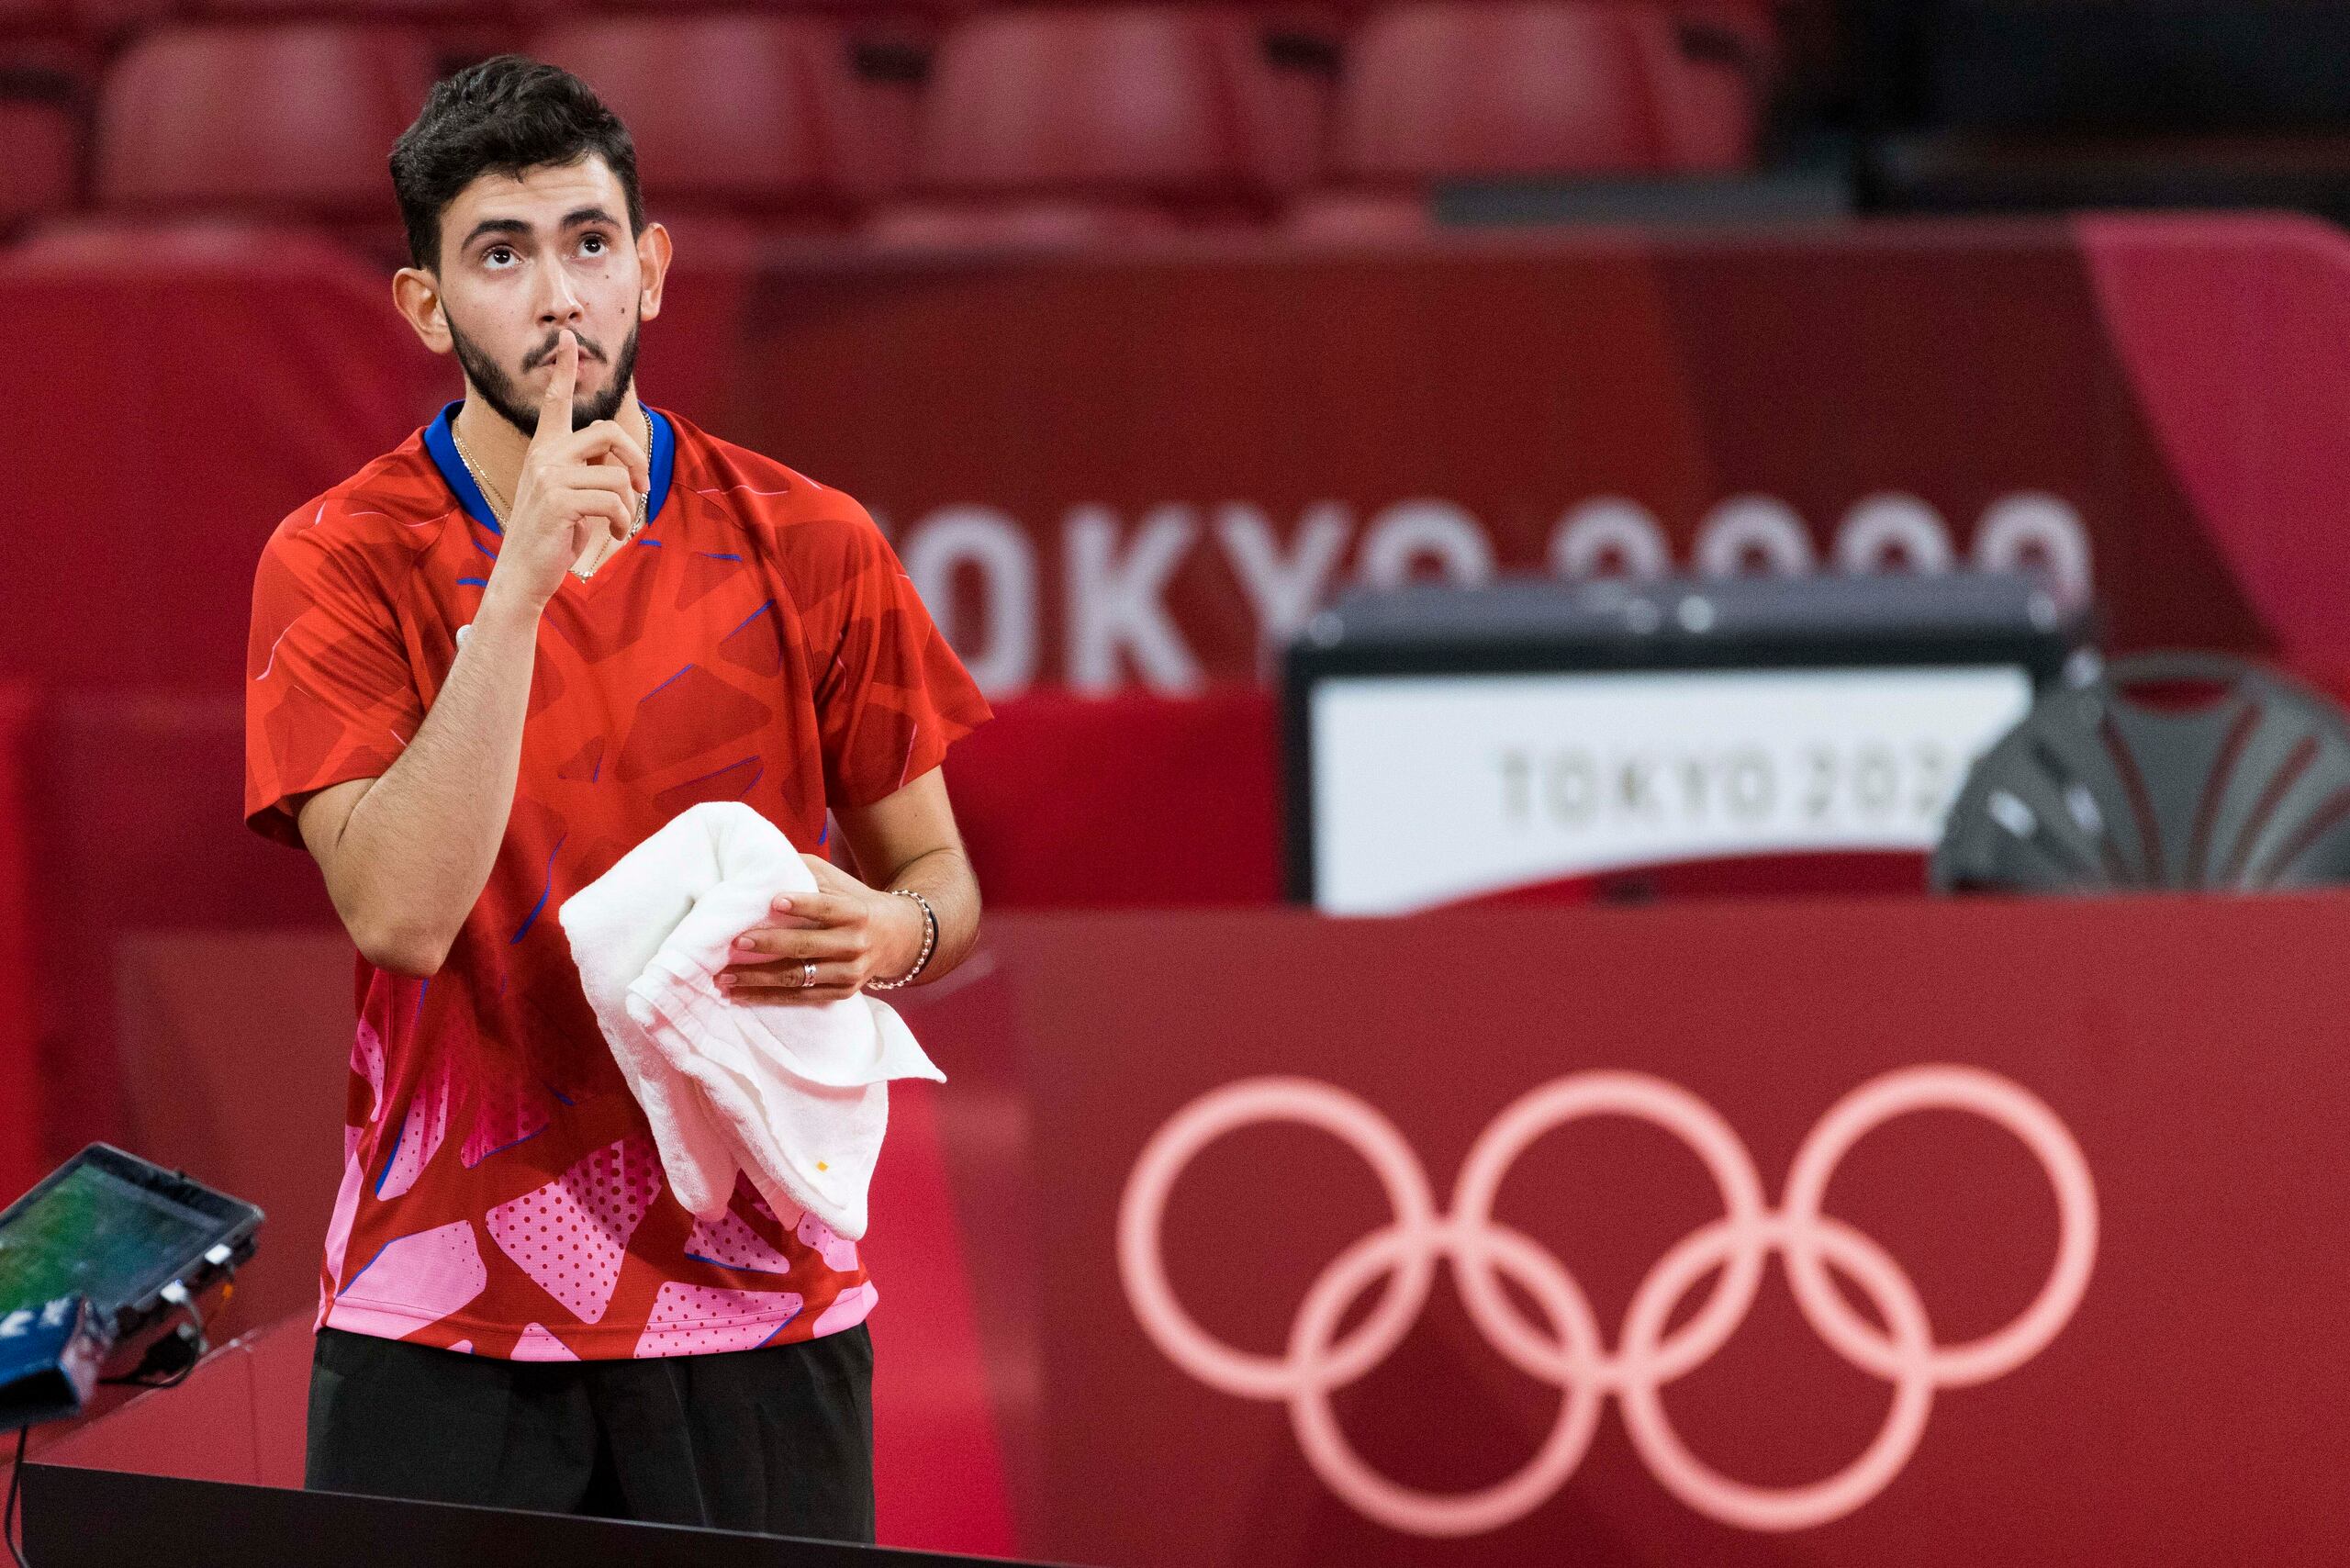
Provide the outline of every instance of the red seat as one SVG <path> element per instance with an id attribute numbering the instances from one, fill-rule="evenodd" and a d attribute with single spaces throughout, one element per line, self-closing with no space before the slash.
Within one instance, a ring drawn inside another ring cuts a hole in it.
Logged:
<path id="1" fill-rule="evenodd" d="M 189 21 L 253 23 L 278 26 L 305 23 L 385 24 L 416 27 L 425 32 L 438 61 L 451 66 L 520 49 L 523 29 L 558 6 L 561 0 L 74 0 L 74 4 L 117 8 L 169 7 L 173 16 Z"/>
<path id="2" fill-rule="evenodd" d="M 0 91 L 11 97 L 45 96 L 62 98 L 85 94 L 98 75 L 103 52 L 97 42 L 76 28 L 46 25 L 47 13 L 25 11 L 13 15 L 0 14 Z"/>
<path id="3" fill-rule="evenodd" d="M 0 230 L 26 219 L 62 212 L 76 205 L 83 128 L 79 117 L 68 104 L 41 98 L 0 98 L 0 146 L 6 149 L 8 174 L 0 182 Z"/>
<path id="4" fill-rule="evenodd" d="M 1306 241 L 1345 243 L 1423 243 L 1439 231 L 1428 202 L 1421 196 L 1398 193 L 1332 191 L 1310 195 L 1290 211 L 1283 230 L 1292 238 Z"/>
<path id="5" fill-rule="evenodd" d="M 1751 82 L 1738 61 L 1695 49 L 1683 19 L 1660 7 L 1544 0 L 1505 0 L 1492 6 L 1423 3 L 1395 6 L 1370 17 L 1353 40 L 1340 90 L 1334 159 L 1344 174 L 1373 183 L 1483 176 L 1631 174 L 1720 171 L 1743 167 L 1751 154 Z"/>
<path id="6" fill-rule="evenodd" d="M 1275 166 L 1279 108 L 1251 22 L 1236 11 L 1121 6 L 1096 9 L 1019 9 L 974 17 L 949 31 L 936 54 L 919 140 L 918 179 L 930 191 L 967 197 L 1050 194 L 1205 206 L 1263 201 L 1281 184 Z"/>
<path id="7" fill-rule="evenodd" d="M 984 205 L 909 202 L 885 207 L 865 227 L 864 235 L 876 247 L 888 250 L 1069 250 L 1163 235 L 1178 230 L 1177 219 L 1158 208 L 1139 205 L 1013 199 Z"/>
<path id="8" fill-rule="evenodd" d="M 909 126 L 891 127 L 890 104 L 856 75 L 845 33 L 830 20 L 720 13 L 690 17 L 605 18 L 565 23 L 543 30 L 533 39 L 532 53 L 579 74 L 631 128 L 649 201 L 760 213 L 860 205 L 890 187 L 901 176 Z"/>
<path id="9" fill-rule="evenodd" d="M 392 145 L 419 112 L 435 74 L 433 55 L 420 33 L 396 28 L 315 24 L 269 28 L 209 27 L 163 29 L 141 38 L 123 56 L 102 85 L 98 128 L 98 196 L 110 208 L 147 212 L 257 210 L 330 220 L 383 218 L 392 205 L 386 163 Z"/>
<path id="10" fill-rule="evenodd" d="M 67 0 L 75 28 L 85 36 L 95 39 L 118 40 L 135 30 L 159 23 L 183 10 L 177 0 Z"/>
<path id="11" fill-rule="evenodd" d="M 528 0 L 176 0 L 180 11 L 207 19 L 285 21 L 331 21 L 405 23 L 466 21 L 496 25 L 519 9 L 538 9 Z"/>

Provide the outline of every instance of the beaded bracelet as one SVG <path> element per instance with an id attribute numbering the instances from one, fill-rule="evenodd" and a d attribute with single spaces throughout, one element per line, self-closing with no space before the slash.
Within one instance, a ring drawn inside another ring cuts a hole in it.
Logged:
<path id="1" fill-rule="evenodd" d="M 917 959 L 904 975 L 893 980 L 868 980 L 864 987 L 869 991 L 890 991 L 911 984 L 923 971 L 934 952 L 938 935 L 938 924 L 934 908 L 923 895 L 911 889 L 891 889 L 893 894 L 912 899 L 920 905 L 923 915 L 924 934 Z"/>

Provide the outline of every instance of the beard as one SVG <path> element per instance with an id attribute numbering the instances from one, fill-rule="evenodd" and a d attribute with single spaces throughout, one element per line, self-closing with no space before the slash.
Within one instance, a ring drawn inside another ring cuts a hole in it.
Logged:
<path id="1" fill-rule="evenodd" d="M 457 329 L 453 319 L 446 322 L 454 351 L 468 380 L 492 409 L 528 439 L 537 432 L 541 399 L 522 392 L 517 381 Z M 574 431 L 614 417 L 630 391 L 637 356 L 639 322 L 632 320 L 606 387 L 597 394 L 574 398 L 572 423 Z M 559 332 L 550 335 L 541 348 L 526 357 L 521 367 L 524 374 L 553 358 L 559 342 Z M 574 329 L 582 360 L 606 361 L 601 347 Z"/>

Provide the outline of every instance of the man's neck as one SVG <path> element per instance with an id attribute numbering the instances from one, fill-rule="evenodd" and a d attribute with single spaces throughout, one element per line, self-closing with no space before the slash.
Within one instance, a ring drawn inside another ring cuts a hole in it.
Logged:
<path id="1" fill-rule="evenodd" d="M 497 495 L 493 498 L 502 513 L 510 508 L 531 440 L 470 389 L 454 420 L 454 429 L 462 442 L 464 454 Z M 643 442 L 645 425 L 632 386 L 613 419 L 621 430 Z"/>

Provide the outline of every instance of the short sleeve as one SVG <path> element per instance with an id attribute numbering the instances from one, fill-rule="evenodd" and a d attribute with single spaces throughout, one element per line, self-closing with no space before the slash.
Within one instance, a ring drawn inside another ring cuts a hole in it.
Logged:
<path id="1" fill-rule="evenodd" d="M 424 708 L 390 604 L 360 563 L 339 552 L 312 528 L 288 527 L 273 537 L 261 560 L 254 584 L 246 687 L 246 823 L 263 835 L 300 848 L 303 844 L 291 801 L 335 783 L 381 775 L 397 760 L 422 720 Z"/>
<path id="2" fill-rule="evenodd" d="M 941 764 L 950 745 L 991 717 L 986 701 L 931 617 L 887 540 L 859 507 L 854 515 L 802 525 L 803 538 L 812 535 L 800 563 L 821 584 L 803 610 L 828 799 L 834 806 L 864 806 L 881 800 Z"/>

